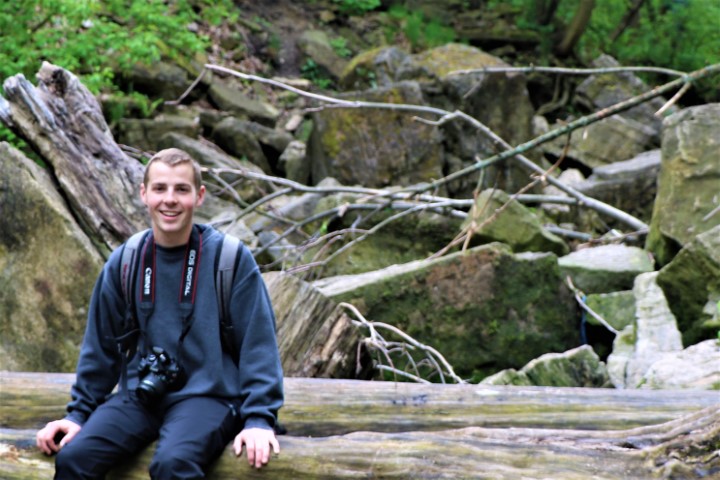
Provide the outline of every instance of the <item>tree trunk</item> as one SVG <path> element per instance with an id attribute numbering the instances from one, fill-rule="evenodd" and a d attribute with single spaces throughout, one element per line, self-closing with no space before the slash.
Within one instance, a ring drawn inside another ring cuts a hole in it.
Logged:
<path id="1" fill-rule="evenodd" d="M 291 436 L 280 436 L 281 451 L 264 471 L 258 472 L 249 467 L 244 458 L 237 459 L 229 446 L 208 474 L 209 478 L 262 478 L 285 479 L 406 478 L 421 479 L 454 478 L 530 479 L 551 478 L 555 480 L 589 478 L 600 479 L 687 478 L 714 478 L 720 470 L 720 457 L 714 448 L 720 439 L 720 407 L 709 407 L 701 411 L 661 425 L 624 430 L 594 431 L 567 429 L 496 428 L 470 427 L 443 431 L 394 433 L 364 432 L 318 438 Z M 34 445 L 34 430 L 0 430 L 0 471 L 5 479 L 52 479 L 52 458 L 44 456 Z M 152 445 L 136 458 L 130 458 L 109 477 L 117 479 L 147 479 L 147 467 L 153 451 Z"/>
<path id="2" fill-rule="evenodd" d="M 588 430 L 624 429 L 663 423 L 719 403 L 719 393 L 710 391 L 694 391 L 690 396 L 686 391 L 656 390 L 623 390 L 611 389 L 427 384 L 327 379 L 285 378 L 285 404 L 280 413 L 280 420 L 291 435 L 327 436 L 344 434 L 359 430 L 386 432 L 444 430 L 471 426 L 499 428 L 550 428 Z M 74 374 L 0 372 L 0 428 L 26 429 L 39 428 L 47 422 L 63 416 Z"/>
<path id="3" fill-rule="evenodd" d="M 482 478 L 505 479 L 530 478 L 579 479 L 699 478 L 720 471 L 720 457 L 715 450 L 720 440 L 720 410 L 717 391 L 660 391 L 604 389 L 420 384 L 296 378 L 285 379 L 286 403 L 280 418 L 289 433 L 280 437 L 281 453 L 266 470 L 257 472 L 248 467 L 245 458 L 236 459 L 230 448 L 214 466 L 210 478 L 291 478 L 295 480 L 315 478 Z M 0 373 L 0 472 L 8 479 L 36 479 L 52 477 L 52 459 L 43 455 L 34 447 L 34 431 L 47 421 L 62 416 L 73 374 L 5 373 Z M 113 478 L 147 478 L 146 467 L 152 454 L 152 446 L 114 473 Z"/>
<path id="4" fill-rule="evenodd" d="M 97 101 L 84 85 L 70 72 L 45 62 L 37 74 L 38 86 L 34 86 L 21 75 L 10 77 L 3 84 L 5 98 L 0 97 L 0 120 L 26 138 L 50 164 L 60 186 L 87 234 L 107 250 L 115 247 L 136 231 L 148 225 L 145 209 L 139 199 L 138 186 L 142 177 L 142 165 L 124 154 L 114 140 Z"/>
<path id="5" fill-rule="evenodd" d="M 584 32 L 590 20 L 595 4 L 595 0 L 581 0 L 570 24 L 567 29 L 563 38 L 555 48 L 555 52 L 558 56 L 563 57 L 568 56 Z"/>

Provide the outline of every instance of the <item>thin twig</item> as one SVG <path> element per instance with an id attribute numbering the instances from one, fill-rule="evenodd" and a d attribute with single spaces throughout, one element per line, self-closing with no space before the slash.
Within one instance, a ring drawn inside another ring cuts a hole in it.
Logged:
<path id="1" fill-rule="evenodd" d="M 637 72 L 658 73 L 673 76 L 684 76 L 685 72 L 659 67 L 617 67 L 595 68 L 576 68 L 531 66 L 521 67 L 487 67 L 475 69 L 467 69 L 451 71 L 448 75 L 462 75 L 480 73 L 555 73 L 571 75 L 584 75 L 614 73 Z"/>
<path id="2" fill-rule="evenodd" d="M 618 330 L 613 327 L 603 318 L 598 314 L 591 309 L 586 303 L 583 298 L 585 296 L 583 292 L 576 288 L 573 283 L 570 276 L 567 276 L 566 279 L 568 286 L 573 292 L 575 297 L 578 304 L 594 318 L 606 328 L 614 334 L 617 335 L 619 334 Z"/>

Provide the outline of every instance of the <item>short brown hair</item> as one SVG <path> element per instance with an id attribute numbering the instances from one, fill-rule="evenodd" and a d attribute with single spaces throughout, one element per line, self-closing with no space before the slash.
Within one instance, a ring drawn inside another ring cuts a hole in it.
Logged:
<path id="1" fill-rule="evenodd" d="M 193 179 L 196 190 L 199 190 L 202 184 L 202 178 L 201 169 L 198 163 L 185 151 L 177 148 L 168 148 L 158 152 L 151 157 L 146 166 L 143 181 L 146 186 L 149 181 L 149 170 L 151 165 L 156 162 L 161 162 L 170 166 L 174 166 L 185 163 L 190 163 L 193 169 Z"/>

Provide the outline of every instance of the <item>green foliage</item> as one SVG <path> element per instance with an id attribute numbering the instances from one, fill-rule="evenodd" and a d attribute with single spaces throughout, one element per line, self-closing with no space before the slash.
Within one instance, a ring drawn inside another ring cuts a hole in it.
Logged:
<path id="1" fill-rule="evenodd" d="M 389 9 L 388 16 L 392 23 L 386 30 L 386 36 L 388 41 L 392 42 L 394 37 L 401 32 L 410 43 L 414 50 L 422 50 L 439 46 L 452 42 L 456 39 L 455 31 L 451 28 L 440 23 L 434 19 L 427 20 L 421 11 L 411 11 L 407 8 L 401 5 L 395 5 Z"/>
<path id="2" fill-rule="evenodd" d="M 689 72 L 720 61 L 720 2 L 712 0 L 646 0 L 636 16 L 618 38 L 613 40 L 613 36 L 623 21 L 632 3 L 628 0 L 605 0 L 595 3 L 590 23 L 579 42 L 576 53 L 585 61 L 590 61 L 602 53 L 608 53 L 624 65 L 651 65 Z M 498 13 L 512 11 L 515 16 L 518 27 L 540 31 L 543 39 L 552 39 L 560 28 L 569 24 L 576 10 L 580 0 L 561 0 L 550 24 L 541 26 L 533 15 L 539 2 L 547 3 L 547 0 L 512 0 L 506 1 L 493 0 L 487 3 L 487 8 Z M 720 99 L 716 86 L 718 80 L 712 79 L 704 82 L 705 93 L 716 99 Z"/>
<path id="3" fill-rule="evenodd" d="M 381 0 L 333 0 L 333 2 L 337 4 L 342 12 L 352 15 L 359 15 L 363 13 L 371 11 L 377 8 L 381 5 Z"/>
<path id="4" fill-rule="evenodd" d="M 347 40 L 342 37 L 337 37 L 339 38 L 331 39 L 329 42 L 335 53 L 342 58 L 347 58 L 351 56 L 352 52 L 347 44 Z"/>
<path id="5" fill-rule="evenodd" d="M 303 78 L 310 80 L 313 84 L 322 89 L 328 89 L 332 84 L 332 80 L 325 74 L 320 66 L 312 59 L 308 58 L 305 63 L 301 67 L 301 73 Z"/>
<path id="6" fill-rule="evenodd" d="M 3 33 L 3 40 L 0 44 L 0 78 L 22 72 L 28 78 L 38 70 L 42 61 L 48 61 L 68 69 L 81 76 L 84 84 L 93 92 L 112 89 L 113 71 L 129 68 L 135 63 L 153 63 L 164 57 L 174 60 L 194 54 L 207 48 L 207 40 L 190 31 L 187 26 L 200 18 L 190 2 L 186 0 L 169 2 L 154 0 L 133 1 L 115 0 L 100 2 L 89 0 L 25 0 L 14 2 L 4 2 L 0 8 L 0 29 Z M 223 18 L 232 18 L 230 0 L 215 3 L 205 0 L 195 4 L 204 7 L 203 14 L 215 22 Z"/>
<path id="7" fill-rule="evenodd" d="M 207 48 L 209 41 L 189 30 L 187 25 L 202 19 L 214 25 L 224 20 L 232 21 L 237 18 L 237 11 L 231 0 L 167 0 L 108 0 L 101 2 L 93 0 L 20 0 L 0 3 L 0 30 L 2 37 L 0 44 L 0 82 L 12 75 L 21 74 L 31 80 L 44 61 L 66 68 L 80 77 L 84 85 L 94 93 L 118 91 L 113 83 L 114 72 L 126 70 L 138 63 L 150 64 L 164 58 L 180 62 Z M 136 96 L 132 99 L 147 114 L 156 107 L 151 100 Z M 0 139 L 9 141 L 15 145 L 21 146 L 20 140 L 0 124 Z"/>

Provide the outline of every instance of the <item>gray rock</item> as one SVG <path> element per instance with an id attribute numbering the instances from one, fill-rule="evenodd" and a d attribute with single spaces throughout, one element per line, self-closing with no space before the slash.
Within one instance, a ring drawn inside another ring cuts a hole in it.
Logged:
<path id="1" fill-rule="evenodd" d="M 208 96 L 213 103 L 219 108 L 237 115 L 244 115 L 250 119 L 271 127 L 275 124 L 280 114 L 280 112 L 271 104 L 262 100 L 250 97 L 240 90 L 215 80 L 212 84 L 208 92 Z"/>
<path id="2" fill-rule="evenodd" d="M 315 126 L 308 148 L 312 169 L 311 183 L 317 183 L 327 177 L 335 178 L 344 185 L 362 185 L 369 188 L 393 185 L 409 185 L 441 178 L 443 164 L 442 137 L 437 127 L 413 120 L 411 115 L 404 112 L 381 109 L 325 109 L 314 114 Z M 384 89 L 370 90 L 363 93 L 362 99 L 366 101 L 403 103 L 419 105 L 425 104 L 418 83 L 406 82 Z"/>
<path id="3" fill-rule="evenodd" d="M 672 261 L 661 269 L 658 274 L 658 283 L 663 290 L 670 306 L 677 319 L 685 345 L 691 345 L 705 339 L 715 338 L 720 328 L 720 322 L 717 317 L 717 308 L 707 308 L 716 304 L 720 298 L 720 224 L 696 237 L 682 248 Z"/>
<path id="4" fill-rule="evenodd" d="M 341 77 L 347 61 L 339 56 L 335 52 L 330 43 L 330 39 L 324 31 L 318 30 L 306 30 L 298 39 L 297 45 L 304 55 L 313 60 L 316 65 L 329 74 L 335 81 Z"/>
<path id="5" fill-rule="evenodd" d="M 508 244 L 516 252 L 528 251 L 543 252 L 552 252 L 560 256 L 569 253 L 569 247 L 564 241 L 544 228 L 539 218 L 534 213 L 504 192 L 500 190 L 486 189 L 477 196 L 475 205 L 464 224 L 462 228 L 471 228 L 473 240 L 485 243 L 496 241 Z"/>
<path id="6" fill-rule="evenodd" d="M 126 145 L 142 150 L 146 152 L 153 153 L 159 150 L 159 142 L 163 135 L 171 132 L 181 134 L 193 138 L 197 138 L 200 133 L 200 125 L 196 120 L 182 116 L 174 115 L 161 115 L 151 119 L 143 119 L 125 118 L 120 120 L 117 125 L 117 139 L 118 143 Z"/>
<path id="7" fill-rule="evenodd" d="M 49 174 L 7 143 L 0 141 L 0 169 L 3 173 L 0 182 L 0 299 L 0 370 L 61 372 L 72 371 L 76 363 L 85 326 L 88 305 L 93 286 L 104 260 L 78 225 Z"/>
<path id="8" fill-rule="evenodd" d="M 718 195 L 717 182 L 720 177 L 720 162 L 717 157 L 720 146 L 720 103 L 716 103 L 688 108 L 666 118 L 663 125 L 662 150 L 662 159 L 653 214 L 645 248 L 652 251 L 660 265 L 668 264 L 679 250 L 696 236 L 720 224 L 720 214 L 710 215 L 720 207 L 720 199 Z"/>
<path id="9" fill-rule="evenodd" d="M 640 383 L 640 388 L 647 389 L 687 389 L 720 390 L 720 340 L 706 340 L 676 353 L 667 354 L 657 361 L 653 363 L 644 375 Z"/>
<path id="10" fill-rule="evenodd" d="M 663 292 L 657 284 L 657 272 L 649 272 L 637 276 L 633 290 L 636 301 L 636 316 L 634 325 L 628 327 L 616 338 L 615 347 L 607 362 L 611 380 L 617 388 L 637 388 L 642 385 L 644 375 L 655 362 L 663 358 L 665 354 L 681 352 L 683 346 L 675 318 L 669 308 Z"/>
<path id="11" fill-rule="evenodd" d="M 624 72 L 612 72 L 590 76 L 577 87 L 577 91 L 580 102 L 589 109 L 594 111 L 606 108 L 646 92 L 652 88 L 632 72 L 626 71 Z M 655 143 L 659 143 L 662 120 L 655 114 L 667 101 L 661 97 L 657 97 L 634 107 L 620 114 L 622 116 L 639 122 L 652 128 L 654 132 Z M 617 60 L 608 55 L 602 55 L 593 61 L 593 66 L 597 68 L 611 68 L 622 67 Z M 670 113 L 676 112 L 677 108 L 673 106 L 669 109 Z"/>
<path id="12" fill-rule="evenodd" d="M 657 147 L 655 130 L 645 124 L 633 119 L 620 116 L 613 116 L 591 124 L 580 130 L 573 132 L 567 156 L 589 168 L 595 168 L 621 161 L 626 161 L 646 151 Z M 548 142 L 544 146 L 545 151 L 557 157 L 562 156 L 566 142 L 566 137 L 562 136 Z M 553 129 L 562 127 L 562 124 L 555 124 Z"/>
<path id="13" fill-rule="evenodd" d="M 303 142 L 299 140 L 292 140 L 287 146 L 279 158 L 279 168 L 284 174 L 285 178 L 306 185 L 309 181 L 311 172 L 311 166 L 307 157 L 307 145 Z"/>
<path id="14" fill-rule="evenodd" d="M 577 250 L 559 259 L 559 264 L 563 275 L 569 275 L 575 286 L 586 294 L 595 293 L 607 293 L 617 291 L 627 290 L 633 287 L 636 277 L 640 274 L 654 271 L 653 260 L 642 248 L 613 244 Z"/>
<path id="15" fill-rule="evenodd" d="M 650 151 L 644 152 L 629 160 L 613 163 L 595 168 L 592 174 L 584 181 L 573 185 L 577 190 L 586 195 L 609 204 L 644 221 L 650 221 L 657 191 L 657 180 L 661 163 L 661 151 L 657 149 Z"/>
<path id="16" fill-rule="evenodd" d="M 459 75 L 449 73 L 460 70 L 478 70 L 484 67 L 497 67 L 510 66 L 501 59 L 472 46 L 451 43 L 409 56 L 398 68 L 396 80 L 417 81 L 422 87 L 424 96 L 429 104 L 452 112 L 458 110 L 478 120 L 511 145 L 518 145 L 532 138 L 534 109 L 530 101 L 525 75 L 517 73 L 501 73 L 485 74 L 480 71 Z M 465 166 L 473 164 L 480 158 L 487 158 L 497 153 L 495 142 L 486 135 L 478 134 L 477 128 L 466 122 L 457 121 L 446 124 L 443 130 L 447 152 L 460 158 Z M 512 162 L 506 162 L 486 168 L 481 188 L 497 187 L 508 192 L 514 192 L 527 185 L 527 171 Z M 470 176 L 447 187 L 458 195 L 470 197 L 477 184 L 478 176 Z M 540 163 L 542 158 L 535 152 L 530 152 L 526 155 Z"/>
<path id="17" fill-rule="evenodd" d="M 635 320 L 635 296 L 631 290 L 615 292 L 587 295 L 586 303 L 588 307 L 602 318 L 605 322 L 618 331 L 622 331 L 629 325 L 633 325 Z M 591 315 L 586 315 L 587 323 L 595 325 L 602 326 L 601 322 Z"/>
<path id="18" fill-rule="evenodd" d="M 231 155 L 238 158 L 245 159 L 260 168 L 260 170 L 267 174 L 273 174 L 272 169 L 256 135 L 251 128 L 252 122 L 241 120 L 234 117 L 228 117 L 218 123 L 212 131 L 211 137 L 215 144 Z"/>
<path id="19" fill-rule="evenodd" d="M 132 86 L 132 91 L 140 92 L 154 98 L 162 98 L 166 100 L 177 100 L 188 88 L 192 82 L 187 72 L 181 66 L 161 61 L 148 64 L 134 63 L 128 71 L 120 69 L 122 73 L 120 77 L 121 81 Z"/>

